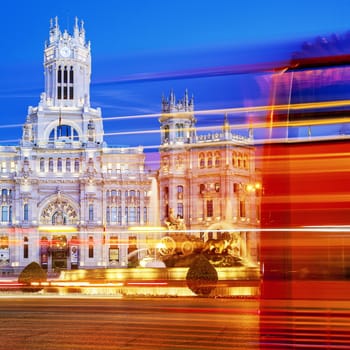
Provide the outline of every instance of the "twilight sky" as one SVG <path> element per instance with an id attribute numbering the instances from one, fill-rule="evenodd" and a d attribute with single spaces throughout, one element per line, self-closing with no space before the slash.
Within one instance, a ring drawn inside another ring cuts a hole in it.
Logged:
<path id="1" fill-rule="evenodd" d="M 350 0 L 296 0 L 292 2 L 280 0 L 172 0 L 149 0 L 49 1 L 39 0 L 25 1 L 14 0 L 4 2 L 0 16 L 0 49 L 0 145 L 18 144 L 29 105 L 36 106 L 44 87 L 43 64 L 44 41 L 48 39 L 49 19 L 58 16 L 61 30 L 67 29 L 71 34 L 75 16 L 84 20 L 87 39 L 91 41 L 92 61 L 91 106 L 101 108 L 108 145 L 158 145 L 160 136 L 156 133 L 132 135 L 132 131 L 153 130 L 160 129 L 157 117 L 142 119 L 124 120 L 117 117 L 154 113 L 159 113 L 162 94 L 168 95 L 173 88 L 177 98 L 181 98 L 186 88 L 194 95 L 196 110 L 262 105 L 268 101 L 268 86 L 264 89 L 265 76 L 257 74 L 233 74 L 242 65 L 285 61 L 306 41 L 311 41 L 318 36 L 342 35 L 350 31 Z M 223 115 L 199 118 L 203 125 L 210 123 L 221 124 Z"/>

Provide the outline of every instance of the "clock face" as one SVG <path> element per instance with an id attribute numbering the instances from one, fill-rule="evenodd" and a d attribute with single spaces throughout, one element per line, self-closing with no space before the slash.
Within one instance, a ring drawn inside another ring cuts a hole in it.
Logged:
<path id="1" fill-rule="evenodd" d="M 60 55 L 63 57 L 69 57 L 71 52 L 71 50 L 67 47 L 65 46 L 61 48 L 60 51 Z"/>

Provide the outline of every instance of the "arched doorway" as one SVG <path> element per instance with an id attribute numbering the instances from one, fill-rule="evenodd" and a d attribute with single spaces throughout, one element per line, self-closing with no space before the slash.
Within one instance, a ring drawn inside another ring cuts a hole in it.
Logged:
<path id="1" fill-rule="evenodd" d="M 77 210 L 68 198 L 64 197 L 59 190 L 56 195 L 42 206 L 40 217 L 40 234 L 44 234 L 40 239 L 40 259 L 42 267 L 51 270 L 55 271 L 63 269 L 78 268 L 79 264 L 79 236 L 77 232 L 78 217 Z"/>
<path id="2" fill-rule="evenodd" d="M 67 239 L 66 235 L 52 235 L 51 246 L 52 268 L 55 272 L 55 270 L 66 269 L 67 267 L 68 248 Z"/>

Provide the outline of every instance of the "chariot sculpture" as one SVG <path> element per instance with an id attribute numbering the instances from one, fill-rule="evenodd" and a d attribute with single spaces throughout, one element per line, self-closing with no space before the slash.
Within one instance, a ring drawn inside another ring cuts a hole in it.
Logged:
<path id="1" fill-rule="evenodd" d="M 164 222 L 167 228 L 167 234 L 160 239 L 160 247 L 159 252 L 163 258 L 164 261 L 171 260 L 190 260 L 190 257 L 196 254 L 201 253 L 205 254 L 214 264 L 228 266 L 234 264 L 234 259 L 238 260 L 240 241 L 240 234 L 237 232 L 224 232 L 217 239 L 212 238 L 205 240 L 186 232 L 186 227 L 183 219 L 179 216 L 175 216 L 173 210 L 169 209 L 169 215 Z"/>

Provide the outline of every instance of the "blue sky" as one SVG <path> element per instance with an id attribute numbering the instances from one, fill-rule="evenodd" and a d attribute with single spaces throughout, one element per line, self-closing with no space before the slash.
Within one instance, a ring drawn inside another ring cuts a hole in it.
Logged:
<path id="1" fill-rule="evenodd" d="M 262 1 L 236 0 L 196 1 L 192 0 L 139 0 L 61 1 L 57 2 L 41 1 L 14 1 L 3 3 L 0 15 L 0 45 L 2 54 L 0 60 L 0 144 L 17 144 L 22 132 L 21 126 L 25 121 L 28 105 L 37 105 L 44 81 L 42 61 L 44 42 L 48 39 L 49 19 L 58 16 L 61 29 L 72 29 L 75 16 L 84 20 L 87 38 L 92 45 L 92 71 L 91 102 L 93 107 L 101 107 L 104 118 L 147 113 L 159 113 L 162 93 L 167 94 L 173 88 L 178 98 L 181 98 L 185 89 L 194 94 L 196 109 L 224 108 L 252 104 L 262 104 L 268 97 L 268 91 L 261 91 L 257 85 L 257 76 L 249 74 L 229 75 L 215 75 L 216 71 L 238 65 L 287 60 L 294 51 L 306 40 L 311 40 L 318 36 L 328 36 L 333 33 L 344 34 L 350 30 L 350 0 L 296 0 L 292 2 L 279 0 Z M 138 137 L 125 137 L 113 135 L 107 138 L 108 144 L 154 144 L 160 141 L 157 135 Z M 105 131 L 112 135 L 121 131 L 130 130 L 130 123 L 105 121 Z M 157 118 L 144 123 L 134 122 L 132 127 L 137 130 L 158 128 Z M 218 123 L 221 116 L 213 116 L 211 122 Z"/>

